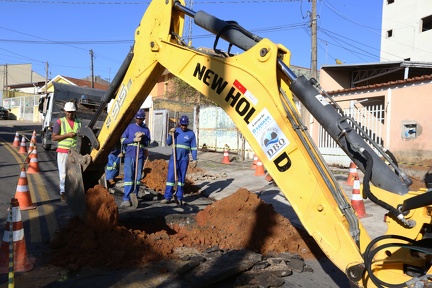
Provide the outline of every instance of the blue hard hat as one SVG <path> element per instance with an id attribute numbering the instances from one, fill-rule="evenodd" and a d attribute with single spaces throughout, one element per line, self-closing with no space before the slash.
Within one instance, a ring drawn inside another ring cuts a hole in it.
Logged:
<path id="1" fill-rule="evenodd" d="M 141 119 L 145 119 L 145 114 L 144 110 L 141 109 L 136 113 L 135 118 Z"/>
<path id="2" fill-rule="evenodd" d="M 180 117 L 180 122 L 179 120 L 180 125 L 189 125 L 189 118 L 186 116 L 184 115 Z"/>

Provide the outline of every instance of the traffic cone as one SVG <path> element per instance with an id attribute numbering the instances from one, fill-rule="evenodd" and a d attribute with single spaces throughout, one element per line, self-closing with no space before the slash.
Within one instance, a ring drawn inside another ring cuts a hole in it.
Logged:
<path id="1" fill-rule="evenodd" d="M 13 143 L 13 147 L 19 147 L 20 145 L 19 136 L 18 132 L 16 132 Z"/>
<path id="2" fill-rule="evenodd" d="M 28 149 L 28 153 L 32 152 L 35 146 L 34 142 L 32 141 L 30 141 Z"/>
<path id="3" fill-rule="evenodd" d="M 251 168 L 252 169 L 256 169 L 256 164 L 258 159 L 258 155 L 256 154 L 254 154 L 253 161 Z"/>
<path id="4" fill-rule="evenodd" d="M 348 177 L 346 183 L 348 185 L 353 186 L 355 178 L 359 179 L 358 176 L 359 178 L 357 171 L 357 167 L 355 163 L 353 162 L 350 163 L 350 164 Z"/>
<path id="5" fill-rule="evenodd" d="M 34 145 L 32 141 L 31 140 L 29 144 L 27 156 L 25 160 L 25 163 L 28 164 L 30 163 L 31 152 L 32 152 L 35 146 Z"/>
<path id="6" fill-rule="evenodd" d="M 260 176 L 265 175 L 264 168 L 263 164 L 259 158 L 258 159 L 256 165 L 255 176 Z"/>
<path id="7" fill-rule="evenodd" d="M 37 143 L 37 139 L 36 130 L 34 130 L 31 138 L 30 142 L 33 142 L 35 145 Z"/>
<path id="8" fill-rule="evenodd" d="M 27 156 L 25 160 L 25 163 L 28 164 L 30 163 L 30 160 L 31 152 L 34 148 L 34 144 L 33 146 L 31 141 L 30 144 L 28 148 L 28 151 Z"/>
<path id="9" fill-rule="evenodd" d="M 354 180 L 352 193 L 351 200 L 351 204 L 355 211 L 356 211 L 358 218 L 363 218 L 367 216 L 368 216 L 365 211 L 364 203 L 362 197 L 360 193 L 360 182 L 357 176 L 355 180 Z"/>
<path id="10" fill-rule="evenodd" d="M 33 205 L 32 202 L 30 192 L 28 186 L 28 181 L 26 172 L 25 167 L 22 167 L 16 190 L 15 197 L 19 201 L 20 205 L 20 210 L 26 210 L 35 209 L 37 205 Z"/>
<path id="11" fill-rule="evenodd" d="M 19 152 L 17 153 L 23 154 L 27 154 L 27 149 L 25 139 L 26 141 L 24 134 L 22 137 L 21 143 L 19 148 Z"/>
<path id="12" fill-rule="evenodd" d="M 36 259 L 28 257 L 27 252 L 24 234 L 24 230 L 19 205 L 19 201 L 15 198 L 11 198 L 11 208 L 8 216 L 3 238 L 0 249 L 0 273 L 8 273 L 11 267 L 13 267 L 13 271 L 18 272 L 26 272 L 32 270 L 35 260 Z M 11 263 L 13 258 L 13 263 Z"/>
<path id="13" fill-rule="evenodd" d="M 29 165 L 27 170 L 27 174 L 30 174 L 39 173 L 38 158 L 37 153 L 37 149 L 35 145 L 31 153 L 30 154 L 29 158 L 30 160 Z"/>
<path id="14" fill-rule="evenodd" d="M 224 152 L 223 157 L 222 164 L 231 164 L 229 159 L 229 155 L 227 146 L 224 147 Z"/>
<path id="15" fill-rule="evenodd" d="M 267 172 L 265 179 L 265 180 L 269 182 L 273 181 L 273 180 L 272 176 L 268 173 Z"/>

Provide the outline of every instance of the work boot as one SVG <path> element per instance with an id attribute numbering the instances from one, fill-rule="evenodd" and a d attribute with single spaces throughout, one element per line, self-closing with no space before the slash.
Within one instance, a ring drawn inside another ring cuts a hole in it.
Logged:
<path id="1" fill-rule="evenodd" d="M 107 185 L 110 189 L 110 187 L 114 187 L 116 183 L 114 180 L 110 179 L 111 180 L 107 180 Z"/>
<path id="2" fill-rule="evenodd" d="M 172 201 L 169 199 L 164 199 L 159 202 L 162 204 L 168 204 Z"/>
<path id="3" fill-rule="evenodd" d="M 131 202 L 129 201 L 122 201 L 120 205 L 120 208 L 126 208 L 131 206 Z"/>

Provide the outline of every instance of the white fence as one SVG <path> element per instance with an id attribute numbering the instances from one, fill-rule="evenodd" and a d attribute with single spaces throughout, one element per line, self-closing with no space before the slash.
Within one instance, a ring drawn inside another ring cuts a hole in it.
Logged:
<path id="1" fill-rule="evenodd" d="M 30 96 L 23 96 L 3 99 L 3 104 L 2 106 L 8 109 L 11 109 L 11 113 L 14 115 L 11 115 L 10 119 L 21 120 L 27 120 L 36 122 L 40 121 L 40 116 L 37 110 L 39 102 L 40 95 L 32 95 Z"/>
<path id="2" fill-rule="evenodd" d="M 359 108 L 350 108 L 343 110 L 344 114 L 353 118 L 364 131 L 366 135 L 359 134 L 363 136 L 367 136 L 380 145 L 384 146 L 382 135 L 384 127 L 384 109 L 382 105 L 378 105 L 374 106 L 371 106 Z M 351 160 L 346 154 L 322 127 L 320 127 L 319 132 L 318 149 L 323 156 L 327 164 L 330 165 L 349 167 Z"/>

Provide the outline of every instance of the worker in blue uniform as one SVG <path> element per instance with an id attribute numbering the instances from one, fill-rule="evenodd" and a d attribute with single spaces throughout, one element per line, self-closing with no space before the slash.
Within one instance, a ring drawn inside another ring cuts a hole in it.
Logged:
<path id="1" fill-rule="evenodd" d="M 135 194 L 133 196 L 137 196 L 141 182 L 141 177 L 144 163 L 144 159 L 148 153 L 147 148 L 150 142 L 150 129 L 144 124 L 145 116 L 145 112 L 141 109 L 135 114 L 135 123 L 129 124 L 121 137 L 121 144 L 125 147 L 124 170 L 124 194 L 120 208 L 128 207 L 132 206 L 131 199 L 131 194 Z M 138 150 L 138 156 L 137 153 L 137 148 Z M 132 199 L 137 199 L 136 197 Z"/>
<path id="2" fill-rule="evenodd" d="M 168 168 L 168 172 L 166 184 L 166 188 L 164 194 L 164 199 L 160 202 L 163 204 L 171 203 L 171 200 L 174 194 L 174 197 L 178 205 L 183 205 L 183 197 L 187 170 L 190 163 L 191 167 L 196 167 L 197 161 L 197 153 L 196 138 L 195 134 L 192 130 L 188 129 L 189 121 L 188 117 L 184 115 L 180 117 L 179 123 L 180 127 L 170 129 L 170 132 L 167 138 L 166 143 L 168 146 L 173 144 L 174 140 L 173 153 L 169 161 Z M 177 183 L 175 181 L 175 170 L 177 170 Z M 173 188 L 177 184 L 175 193 Z M 191 160 L 190 159 L 189 154 L 193 155 Z"/>
<path id="3" fill-rule="evenodd" d="M 108 188 L 113 187 L 116 183 L 115 184 L 115 179 L 119 174 L 120 158 L 118 157 L 120 153 L 120 150 L 114 148 L 108 156 L 108 160 L 107 164 L 105 168 L 105 175 L 108 186 Z"/>

